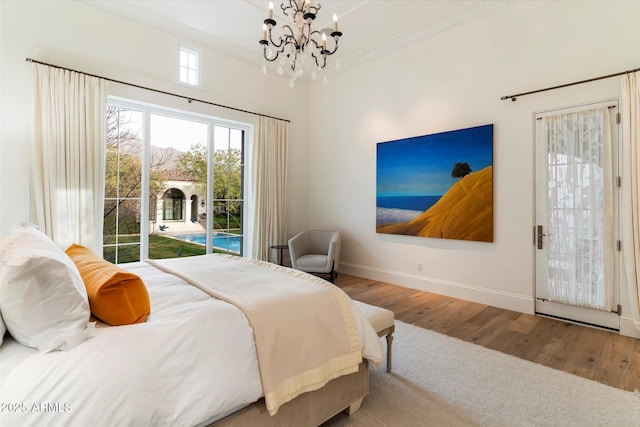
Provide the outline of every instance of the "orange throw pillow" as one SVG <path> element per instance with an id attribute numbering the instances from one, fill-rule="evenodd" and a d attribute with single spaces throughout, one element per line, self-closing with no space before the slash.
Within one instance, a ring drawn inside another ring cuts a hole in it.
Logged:
<path id="1" fill-rule="evenodd" d="M 88 249 L 80 245 L 72 244 L 65 252 L 73 260 L 79 271 L 87 291 L 90 308 L 93 315 L 104 322 L 114 326 L 141 323 L 145 321 L 150 313 L 150 302 L 148 292 L 144 283 L 140 277 L 117 266 L 97 256 Z"/>

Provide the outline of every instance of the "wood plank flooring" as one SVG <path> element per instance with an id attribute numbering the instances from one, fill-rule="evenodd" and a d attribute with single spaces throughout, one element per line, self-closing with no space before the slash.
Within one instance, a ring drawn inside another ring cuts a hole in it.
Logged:
<path id="1" fill-rule="evenodd" d="M 393 310 L 396 319 L 537 363 L 629 391 L 640 390 L 640 340 L 601 330 L 538 316 L 529 315 L 376 281 L 342 274 L 335 279 L 335 284 L 356 300 Z"/>

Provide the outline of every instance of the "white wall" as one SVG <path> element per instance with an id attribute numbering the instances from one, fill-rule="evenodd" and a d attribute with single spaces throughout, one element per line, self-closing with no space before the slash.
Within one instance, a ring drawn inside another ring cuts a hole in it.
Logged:
<path id="1" fill-rule="evenodd" d="M 516 3 L 431 38 L 400 49 L 392 54 L 334 76 L 329 85 L 311 87 L 311 112 L 310 157 L 315 160 L 310 165 L 310 226 L 341 229 L 344 233 L 341 260 L 341 271 L 529 313 L 534 311 L 533 184 L 533 112 L 620 96 L 620 79 L 616 78 L 523 97 L 514 102 L 500 100 L 500 96 L 542 88 L 640 67 L 639 3 L 602 1 L 564 2 L 516 2 Z M 375 234 L 376 159 L 376 142 L 494 123 L 494 243 L 485 243 Z M 418 261 L 424 264 L 423 272 L 416 269 Z"/>
<path id="2" fill-rule="evenodd" d="M 0 87 L 2 122 L 0 133 L 0 235 L 6 234 L 15 223 L 29 219 L 29 146 L 31 142 L 33 83 L 33 65 L 24 61 L 27 57 L 116 79 L 291 120 L 291 133 L 288 212 L 292 229 L 299 229 L 305 226 L 307 203 L 307 171 L 303 159 L 307 160 L 308 112 L 308 85 L 299 85 L 290 90 L 286 81 L 273 74 L 263 76 L 259 65 L 250 64 L 219 53 L 187 37 L 181 37 L 134 22 L 82 3 L 70 1 L 4 1 L 0 1 Z M 254 116 L 197 103 L 189 104 L 184 100 L 110 83 L 110 94 L 239 121 L 252 123 Z M 178 50 L 181 43 L 199 49 L 201 53 L 203 89 L 193 89 L 178 83 Z"/>

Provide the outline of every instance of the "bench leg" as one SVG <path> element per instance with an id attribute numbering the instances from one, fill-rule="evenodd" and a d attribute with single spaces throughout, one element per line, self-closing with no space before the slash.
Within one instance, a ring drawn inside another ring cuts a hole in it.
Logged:
<path id="1" fill-rule="evenodd" d="M 392 350 L 393 332 L 390 333 L 386 335 L 387 347 L 387 366 L 386 371 L 387 373 L 391 373 L 392 358 Z"/>

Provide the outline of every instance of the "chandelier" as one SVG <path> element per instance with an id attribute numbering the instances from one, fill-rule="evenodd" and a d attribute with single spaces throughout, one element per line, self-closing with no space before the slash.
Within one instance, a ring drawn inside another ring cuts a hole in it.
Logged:
<path id="1" fill-rule="evenodd" d="M 310 0 L 289 0 L 287 5 L 283 2 L 280 7 L 284 15 L 289 18 L 289 22 L 282 26 L 281 35 L 274 38 L 273 29 L 277 24 L 273 17 L 273 2 L 269 2 L 269 14 L 263 25 L 263 37 L 259 42 L 263 47 L 264 59 L 269 62 L 273 62 L 279 59 L 277 70 L 279 75 L 283 75 L 286 69 L 290 75 L 289 86 L 293 87 L 296 80 L 304 75 L 305 69 L 310 69 L 310 77 L 315 80 L 327 64 L 327 57 L 336 53 L 338 49 L 338 43 L 342 34 L 338 29 L 337 15 L 333 15 L 333 29 L 326 28 L 319 31 L 313 29 L 313 24 L 321 8 L 320 4 Z M 327 49 L 327 40 L 330 36 L 334 40 L 332 49 Z M 267 70 L 265 61 L 262 68 L 264 74 Z M 322 81 L 327 82 L 327 78 L 325 74 Z M 336 68 L 339 64 L 336 57 Z"/>

